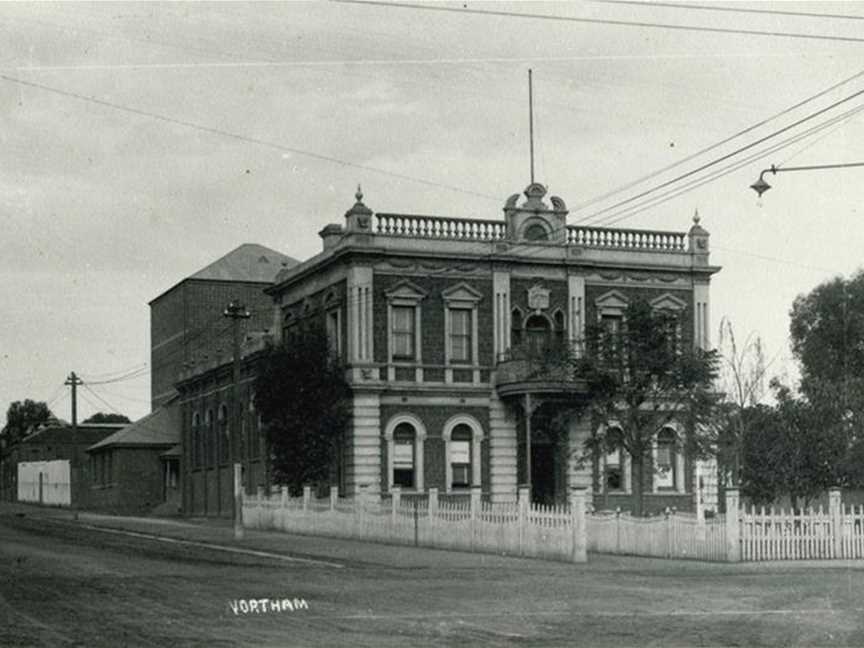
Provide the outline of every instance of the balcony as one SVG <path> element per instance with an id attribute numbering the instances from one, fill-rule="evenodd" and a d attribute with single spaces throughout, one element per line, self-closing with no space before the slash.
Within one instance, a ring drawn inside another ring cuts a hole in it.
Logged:
<path id="1" fill-rule="evenodd" d="M 504 398 L 528 393 L 535 394 L 578 396 L 587 394 L 587 384 L 578 367 L 578 359 L 581 355 L 581 346 L 573 345 L 560 345 L 540 353 L 524 348 L 510 349 L 498 362 L 496 368 L 495 387 L 500 397 Z"/>

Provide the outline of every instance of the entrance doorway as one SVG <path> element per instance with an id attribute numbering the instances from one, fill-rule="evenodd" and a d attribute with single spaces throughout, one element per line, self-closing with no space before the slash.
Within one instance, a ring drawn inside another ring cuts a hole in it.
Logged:
<path id="1" fill-rule="evenodd" d="M 555 459 L 555 446 L 550 443 L 534 443 L 531 449 L 531 477 L 532 481 L 531 488 L 531 496 L 532 502 L 545 505 L 555 504 L 556 496 L 557 463 Z"/>

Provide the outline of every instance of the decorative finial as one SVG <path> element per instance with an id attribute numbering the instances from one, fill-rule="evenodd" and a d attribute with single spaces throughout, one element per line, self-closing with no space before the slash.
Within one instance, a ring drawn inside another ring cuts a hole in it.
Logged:
<path id="1" fill-rule="evenodd" d="M 355 194 L 355 197 L 358 203 L 362 202 L 363 196 L 361 186 L 358 182 L 357 190 Z"/>
<path id="2" fill-rule="evenodd" d="M 700 222 L 701 218 L 699 215 L 698 208 L 696 208 L 694 213 L 693 220 L 694 224 L 698 225 Z"/>

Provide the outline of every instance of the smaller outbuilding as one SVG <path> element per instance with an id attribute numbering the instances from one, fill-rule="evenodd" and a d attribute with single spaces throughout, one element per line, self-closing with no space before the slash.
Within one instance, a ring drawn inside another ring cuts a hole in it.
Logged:
<path id="1" fill-rule="evenodd" d="M 88 448 L 90 485 L 87 508 L 117 514 L 146 514 L 175 515 L 179 513 L 181 503 L 179 477 L 180 454 L 179 450 L 180 434 L 179 408 L 172 401 L 146 416 L 126 426 Z"/>

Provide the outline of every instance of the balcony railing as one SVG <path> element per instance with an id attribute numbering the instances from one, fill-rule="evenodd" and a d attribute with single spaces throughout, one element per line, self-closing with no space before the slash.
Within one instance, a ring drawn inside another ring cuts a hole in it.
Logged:
<path id="1" fill-rule="evenodd" d="M 579 342 L 555 346 L 543 352 L 539 353 L 526 348 L 509 349 L 499 360 L 496 367 L 496 387 L 501 388 L 523 384 L 557 386 L 555 391 L 580 391 L 585 387 L 580 373 L 578 359 L 582 353 L 582 346 Z"/>
<path id="2" fill-rule="evenodd" d="M 506 237 L 506 224 L 502 221 L 464 219 L 428 216 L 383 214 L 376 214 L 376 221 L 375 232 L 382 235 L 432 239 L 449 239 L 475 241 L 492 241 L 501 240 Z"/>
<path id="3" fill-rule="evenodd" d="M 677 232 L 597 228 L 591 227 L 567 226 L 567 244 L 589 247 L 659 251 L 685 252 L 688 247 L 686 234 Z"/>
<path id="4" fill-rule="evenodd" d="M 374 232 L 379 235 L 426 239 L 453 240 L 486 242 L 503 241 L 508 237 L 505 221 L 455 218 L 432 216 L 384 214 L 375 214 Z M 636 230 L 574 226 L 566 226 L 566 245 L 598 248 L 677 252 L 686 252 L 688 248 L 687 234 L 679 232 Z"/>

